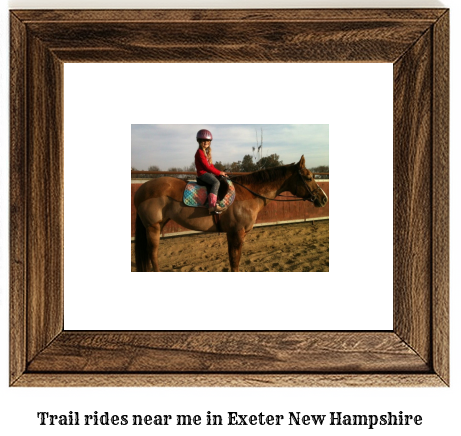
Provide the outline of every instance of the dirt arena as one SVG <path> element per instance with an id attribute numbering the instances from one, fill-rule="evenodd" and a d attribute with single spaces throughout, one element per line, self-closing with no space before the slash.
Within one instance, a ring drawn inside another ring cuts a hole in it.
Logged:
<path id="1" fill-rule="evenodd" d="M 240 265 L 240 271 L 245 272 L 329 272 L 329 220 L 311 222 L 271 226 L 256 227 L 247 236 L 243 247 Z M 230 271 L 227 250 L 227 238 L 224 234 L 195 234 L 184 236 L 167 237 L 161 240 L 159 250 L 159 264 L 162 272 L 226 272 Z M 131 254 L 132 258 L 131 271 L 136 272 L 134 252 L 134 243 L 131 243 Z"/>

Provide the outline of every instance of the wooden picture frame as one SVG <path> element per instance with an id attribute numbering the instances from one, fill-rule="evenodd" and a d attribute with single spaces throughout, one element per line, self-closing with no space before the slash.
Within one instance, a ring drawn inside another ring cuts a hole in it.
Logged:
<path id="1" fill-rule="evenodd" d="M 87 10 L 11 11 L 11 146 L 10 231 L 11 237 L 10 386 L 447 386 L 449 382 L 449 252 L 448 95 L 449 11 L 445 9 L 393 9 L 325 10 L 144 10 L 91 11 Z M 392 331 L 224 331 L 134 331 L 64 331 L 63 326 L 64 277 L 63 200 L 63 62 L 207 62 L 393 62 L 394 75 L 394 326 Z"/>

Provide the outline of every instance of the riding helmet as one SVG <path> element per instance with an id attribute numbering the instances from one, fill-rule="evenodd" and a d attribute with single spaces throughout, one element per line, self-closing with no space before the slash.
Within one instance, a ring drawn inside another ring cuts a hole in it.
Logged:
<path id="1" fill-rule="evenodd" d="M 212 141 L 213 139 L 211 132 L 205 129 L 203 129 L 198 131 L 196 137 L 197 141 L 202 140 L 208 140 Z"/>

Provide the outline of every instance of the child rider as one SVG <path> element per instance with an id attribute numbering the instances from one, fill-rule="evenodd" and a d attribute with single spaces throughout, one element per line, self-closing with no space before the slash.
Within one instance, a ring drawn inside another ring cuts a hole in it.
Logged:
<path id="1" fill-rule="evenodd" d="M 220 183 L 216 176 L 228 176 L 225 172 L 219 170 L 214 167 L 212 159 L 211 142 L 213 138 L 211 132 L 205 129 L 201 129 L 196 135 L 196 139 L 199 145 L 198 149 L 195 155 L 195 164 L 197 172 L 197 178 L 210 185 L 211 187 L 208 197 L 209 213 L 219 213 L 225 210 L 217 204 L 217 196 L 220 184 Z"/>

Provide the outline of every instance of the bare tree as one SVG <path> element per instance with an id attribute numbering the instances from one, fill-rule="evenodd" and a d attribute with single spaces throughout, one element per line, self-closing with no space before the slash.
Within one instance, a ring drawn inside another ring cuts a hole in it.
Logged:
<path id="1" fill-rule="evenodd" d="M 160 168 L 156 165 L 153 165 L 149 166 L 147 171 L 160 171 Z M 146 174 L 145 176 L 148 178 L 157 178 L 162 177 L 162 174 Z"/>

